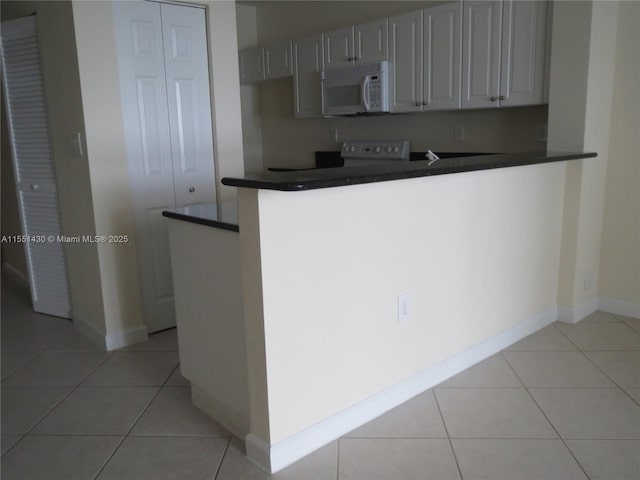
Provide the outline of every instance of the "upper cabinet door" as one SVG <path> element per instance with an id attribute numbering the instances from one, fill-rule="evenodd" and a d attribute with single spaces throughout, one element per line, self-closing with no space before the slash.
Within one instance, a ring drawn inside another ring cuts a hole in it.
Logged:
<path id="1" fill-rule="evenodd" d="M 547 2 L 541 1 L 521 1 L 505 0 L 503 5 L 501 71 L 500 94 L 500 106 L 513 106 L 543 103 L 546 26 Z"/>
<path id="2" fill-rule="evenodd" d="M 264 48 L 265 79 L 270 80 L 268 79 L 283 78 L 293 75 L 292 49 L 292 41 L 287 41 L 280 44 L 267 47 Z"/>
<path id="3" fill-rule="evenodd" d="M 499 93 L 502 1 L 486 1 L 468 0 L 463 3 L 463 56 L 462 79 L 462 108 L 484 108 L 497 106 Z"/>
<path id="4" fill-rule="evenodd" d="M 461 89 L 462 24 L 462 1 L 424 9 L 424 74 L 423 97 L 425 110 L 457 109 L 461 107 L 460 93 Z"/>
<path id="5" fill-rule="evenodd" d="M 359 25 L 354 26 L 355 44 L 355 54 L 356 62 L 361 63 L 370 63 L 383 61 L 389 59 L 388 48 L 388 21 L 387 18 Z"/>
<path id="6" fill-rule="evenodd" d="M 422 60 L 423 56 L 422 45 L 422 25 L 423 19 L 422 10 L 389 18 L 389 58 L 390 112 L 405 112 L 422 111 Z"/>
<path id="7" fill-rule="evenodd" d="M 294 41 L 293 45 L 294 57 L 294 79 L 295 113 L 296 117 L 322 117 L 322 104 L 321 73 L 323 66 L 323 35 L 320 34 Z"/>
<path id="8" fill-rule="evenodd" d="M 242 50 L 239 53 L 240 81 L 241 84 L 248 84 L 257 82 L 265 79 L 264 69 L 263 48 L 259 47 L 260 48 L 254 48 Z"/>
<path id="9" fill-rule="evenodd" d="M 325 58 L 324 63 L 325 68 L 331 68 L 351 65 L 355 62 L 354 47 L 354 28 L 352 26 L 324 33 Z"/>

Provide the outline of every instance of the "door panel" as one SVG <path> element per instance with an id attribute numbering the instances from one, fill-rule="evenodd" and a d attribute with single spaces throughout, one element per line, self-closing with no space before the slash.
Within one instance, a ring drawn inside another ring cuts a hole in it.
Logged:
<path id="1" fill-rule="evenodd" d="M 32 240 L 24 243 L 33 307 L 36 312 L 71 318 L 71 304 L 63 243 L 58 238 L 62 233 L 54 167 L 54 160 L 50 142 L 47 112 L 40 62 L 40 54 L 35 15 L 2 23 L 1 54 L 5 101 L 17 190 L 19 207 L 23 234 Z"/>
<path id="2" fill-rule="evenodd" d="M 151 213 L 158 210 L 175 207 L 175 201 L 166 87 L 160 9 L 158 4 L 150 2 L 114 2 L 114 10 L 119 61 L 123 114 L 136 237 L 136 248 L 142 301 L 146 324 L 150 332 L 170 327 L 175 324 L 173 309 L 172 293 L 167 291 L 166 265 L 169 253 L 168 249 L 163 250 L 155 237 L 167 235 L 166 227 L 162 219 Z"/>
<path id="3" fill-rule="evenodd" d="M 545 27 L 547 2 L 541 1 L 516 1 L 509 0 L 504 2 L 503 13 L 502 64 L 500 93 L 505 99 L 500 101 L 501 106 L 510 106 L 534 104 L 542 103 L 544 76 L 545 47 L 546 31 Z"/>
<path id="4" fill-rule="evenodd" d="M 461 70 L 462 1 L 450 4 L 424 9 L 424 84 L 423 93 L 426 103 L 425 110 L 434 109 L 455 109 L 460 108 Z"/>
<path id="5" fill-rule="evenodd" d="M 164 54 L 168 102 L 169 124 L 170 130 L 176 205 L 180 207 L 191 204 L 215 202 L 215 187 L 214 158 L 210 101 L 207 45 L 204 9 L 166 4 L 161 4 L 161 11 L 163 26 Z"/>
<path id="6" fill-rule="evenodd" d="M 324 33 L 324 50 L 325 54 L 324 63 L 324 68 L 342 67 L 354 64 L 354 31 L 353 27 L 348 27 Z"/>
<path id="7" fill-rule="evenodd" d="M 463 19 L 463 61 L 462 84 L 462 108 L 484 108 L 496 106 L 499 93 L 500 67 L 501 10 L 501 1 L 466 1 L 463 5 L 464 12 Z"/>
<path id="8" fill-rule="evenodd" d="M 388 21 L 387 18 L 359 25 L 354 26 L 357 63 L 370 63 L 383 61 L 389 59 L 388 48 Z"/>
<path id="9" fill-rule="evenodd" d="M 295 116 L 299 118 L 310 117 L 322 117 L 322 101 L 321 72 L 323 68 L 323 35 L 319 34 L 294 41 L 293 47 L 294 53 L 294 84 L 295 106 Z"/>
<path id="10" fill-rule="evenodd" d="M 271 79 L 288 77 L 293 75 L 292 48 L 292 41 L 287 41 L 282 43 L 264 48 L 265 74 L 265 79 Z"/>
<path id="11" fill-rule="evenodd" d="M 390 73 L 389 77 L 390 87 L 390 111 L 395 112 L 422 111 L 422 60 L 423 56 L 422 45 L 422 10 L 389 18 L 390 52 Z"/>

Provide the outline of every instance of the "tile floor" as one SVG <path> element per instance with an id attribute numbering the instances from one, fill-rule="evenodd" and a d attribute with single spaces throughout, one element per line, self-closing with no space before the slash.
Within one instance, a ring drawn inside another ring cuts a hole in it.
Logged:
<path id="1" fill-rule="evenodd" d="M 2 277 L 2 479 L 7 480 L 129 480 L 263 480 L 267 478 L 311 480 L 498 479 L 511 480 L 640 479 L 640 320 L 598 312 L 577 325 L 553 324 L 398 407 L 273 476 L 267 476 L 243 456 L 241 443 L 191 404 L 189 388 L 179 371 L 175 329 L 152 335 L 148 342 L 109 353 L 103 352 L 75 332 L 69 321 L 30 312 L 27 292 L 9 278 Z"/>

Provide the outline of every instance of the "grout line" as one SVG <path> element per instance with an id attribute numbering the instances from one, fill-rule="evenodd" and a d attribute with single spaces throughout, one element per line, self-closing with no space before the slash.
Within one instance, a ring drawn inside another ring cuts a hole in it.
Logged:
<path id="1" fill-rule="evenodd" d="M 14 448 L 18 445 L 24 437 L 26 435 L 22 434 L 17 434 L 19 435 L 5 435 L 8 436 L 15 436 L 19 437 L 17 441 L 3 453 L 2 452 L 1 458 L 2 458 L 6 455 Z"/>
<path id="2" fill-rule="evenodd" d="M 435 389 L 432 389 L 432 394 L 435 400 L 436 406 L 438 410 L 447 438 L 451 451 L 453 455 L 456 466 L 460 479 L 462 480 L 464 479 L 459 462 L 457 455 L 452 443 L 452 439 L 448 431 L 448 427 L 447 426 L 439 404 L 439 401 L 437 397 Z"/>
<path id="3" fill-rule="evenodd" d="M 341 437 L 337 439 L 338 444 L 337 442 L 336 462 L 336 480 L 340 480 L 340 457 L 341 445 L 342 439 L 345 437 Z"/>
<path id="4" fill-rule="evenodd" d="M 223 463 L 230 446 L 233 437 L 229 435 L 225 448 L 215 472 L 212 478 L 212 480 L 216 480 L 220 472 Z"/>
<path id="5" fill-rule="evenodd" d="M 559 432 L 556 427 L 551 421 L 531 393 L 529 388 L 525 385 L 523 381 L 512 366 L 504 356 L 503 356 L 505 360 L 513 372 L 523 384 L 526 391 L 529 395 L 532 400 L 554 431 L 566 449 L 572 457 L 576 463 L 582 471 L 587 479 L 590 479 L 590 477 L 571 449 L 567 445 L 565 440 Z M 581 349 L 579 353 L 582 353 Z M 585 357 L 587 356 L 583 354 Z"/>
<path id="6" fill-rule="evenodd" d="M 601 352 L 599 351 L 587 350 L 582 352 L 585 357 L 600 371 L 620 390 L 636 404 L 640 407 L 640 402 L 635 399 L 627 392 L 625 388 L 620 385 L 610 376 L 591 359 L 585 352 Z M 632 387 L 625 387 L 628 388 L 634 388 Z"/>
<path id="7" fill-rule="evenodd" d="M 135 426 L 161 391 L 161 387 L 156 386 L 151 388 L 157 388 L 157 391 L 141 411 L 132 423 L 130 427 L 116 447 L 109 456 L 105 460 L 103 464 L 94 477 L 93 480 L 97 479 L 104 469 L 112 459 L 129 435 Z"/>

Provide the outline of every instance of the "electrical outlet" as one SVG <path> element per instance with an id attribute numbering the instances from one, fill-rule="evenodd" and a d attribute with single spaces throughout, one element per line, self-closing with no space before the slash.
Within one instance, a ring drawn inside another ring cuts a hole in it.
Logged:
<path id="1" fill-rule="evenodd" d="M 464 142 L 464 138 L 465 134 L 464 127 L 463 125 L 456 125 L 454 128 L 454 141 L 459 142 Z"/>
<path id="2" fill-rule="evenodd" d="M 400 323 L 409 320 L 410 308 L 410 296 L 407 292 L 406 294 L 402 294 L 398 296 L 398 322 Z"/>
<path id="3" fill-rule="evenodd" d="M 588 271 L 584 276 L 584 289 L 585 291 L 589 291 L 593 289 L 595 285 L 595 272 L 592 271 Z"/>
<path id="4" fill-rule="evenodd" d="M 547 140 L 547 126 L 548 125 L 544 124 L 538 127 L 538 129 L 536 139 L 537 142 L 546 142 Z"/>

